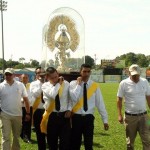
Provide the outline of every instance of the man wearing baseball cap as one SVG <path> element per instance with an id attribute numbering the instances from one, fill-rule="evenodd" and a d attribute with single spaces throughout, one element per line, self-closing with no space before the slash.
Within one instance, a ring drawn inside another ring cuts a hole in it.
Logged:
<path id="1" fill-rule="evenodd" d="M 7 68 L 4 73 L 5 79 L 1 84 L 0 82 L 0 92 L 1 108 L 0 117 L 2 125 L 2 129 L 1 127 L 2 133 L 2 150 L 20 150 L 20 146 L 19 141 L 22 125 L 22 111 L 21 98 L 23 98 L 25 104 L 26 110 L 26 115 L 25 119 L 28 120 L 30 119 L 30 108 L 26 90 L 24 85 L 21 82 L 14 80 L 14 70 L 11 68 Z M 13 141 L 11 145 L 11 139 L 10 134 L 11 136 L 11 131 L 13 135 Z"/>
<path id="2" fill-rule="evenodd" d="M 134 143 L 137 133 L 138 132 L 141 138 L 142 143 L 143 147 L 143 150 L 150 150 L 150 132 L 149 128 L 150 128 L 149 118 L 147 114 L 146 101 L 150 109 L 150 87 L 148 82 L 145 78 L 141 78 L 140 75 L 140 67 L 136 64 L 134 64 L 129 67 L 129 78 L 122 80 L 119 85 L 117 96 L 118 119 L 119 122 L 125 124 L 126 133 L 127 149 L 128 150 L 133 150 L 134 148 Z M 125 111 L 125 117 L 123 120 L 122 109 L 122 103 L 124 97 Z"/>

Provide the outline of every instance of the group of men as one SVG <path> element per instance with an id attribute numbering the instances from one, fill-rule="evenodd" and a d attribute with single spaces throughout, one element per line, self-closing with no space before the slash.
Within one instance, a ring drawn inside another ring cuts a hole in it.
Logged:
<path id="1" fill-rule="evenodd" d="M 54 67 L 48 67 L 45 71 L 43 68 L 39 67 L 35 69 L 36 79 L 28 85 L 25 74 L 21 76 L 21 82 L 14 80 L 14 74 L 13 70 L 9 68 L 5 70 L 5 81 L 0 84 L 1 113 L 0 112 L 2 135 L 2 150 L 20 150 L 19 138 L 21 132 L 21 137 L 31 139 L 31 129 L 26 128 L 31 126 L 31 122 L 34 125 L 38 144 L 38 150 L 46 150 L 46 142 L 48 145 L 48 150 L 80 150 L 83 136 L 85 150 L 93 150 L 94 117 L 94 111 L 96 106 L 100 115 L 101 115 L 105 130 L 109 130 L 108 117 L 101 91 L 97 83 L 96 83 L 90 79 L 91 71 L 91 66 L 87 64 L 82 64 L 80 70 L 80 75 L 77 79 L 70 82 L 66 81 L 58 72 Z M 130 77 L 122 81 L 119 86 L 117 96 L 117 105 L 119 114 L 118 119 L 120 123 L 125 122 L 126 127 L 127 147 L 128 150 L 134 150 L 134 142 L 137 132 L 139 132 L 142 140 L 144 150 L 150 150 L 149 127 L 147 123 L 148 119 L 145 98 L 146 97 L 149 107 L 150 105 L 150 88 L 147 80 L 140 77 L 140 69 L 138 65 L 132 65 L 129 69 Z M 122 117 L 122 103 L 124 97 L 125 99 L 125 118 Z M 13 135 L 13 141 L 11 146 L 10 138 L 11 130 Z M 23 105 L 23 119 L 21 108 Z M 22 125 L 22 119 L 23 121 L 23 128 Z"/>
<path id="2" fill-rule="evenodd" d="M 108 118 L 103 99 L 101 92 L 97 84 L 90 79 L 91 69 L 91 65 L 83 64 L 80 71 L 81 76 L 77 78 L 77 80 L 70 82 L 66 81 L 62 76 L 60 76 L 56 69 L 52 67 L 48 67 L 45 72 L 44 68 L 38 67 L 35 71 L 36 77 L 35 81 L 34 81 L 29 84 L 27 79 L 27 75 L 21 74 L 20 81 L 16 81 L 14 77 L 14 73 L 13 69 L 9 68 L 5 70 L 5 80 L 0 85 L 1 112 L 0 116 L 1 120 L 2 138 L 2 150 L 20 150 L 19 137 L 26 138 L 30 140 L 31 136 L 31 128 L 29 130 L 28 127 L 31 127 L 31 123 L 34 125 L 37 139 L 38 150 L 46 150 L 46 142 L 50 150 L 58 150 L 56 149 L 65 150 L 80 150 L 82 138 L 83 134 L 85 149 L 88 150 L 92 149 L 93 142 L 94 122 L 94 115 L 93 115 L 95 106 L 97 107 L 100 114 L 104 123 L 104 129 L 108 131 Z M 10 139 L 11 130 L 13 135 L 13 141 L 11 145 L 11 137 Z M 22 116 L 22 108 L 23 110 L 23 119 Z M 23 126 L 21 125 L 23 120 Z"/>

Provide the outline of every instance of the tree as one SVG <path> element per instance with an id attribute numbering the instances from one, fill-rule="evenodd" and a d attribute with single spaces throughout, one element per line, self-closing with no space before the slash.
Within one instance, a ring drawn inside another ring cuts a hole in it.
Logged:
<path id="1" fill-rule="evenodd" d="M 132 64 L 136 64 L 137 63 L 137 59 L 136 54 L 135 54 L 131 52 L 130 53 L 124 54 L 119 57 L 116 57 L 116 59 L 121 60 L 125 60 L 125 64 L 126 66 L 130 66 Z"/>
<path id="2" fill-rule="evenodd" d="M 32 67 L 29 61 L 28 63 L 24 63 L 24 67 L 29 68 L 31 68 Z"/>
<path id="3" fill-rule="evenodd" d="M 25 60 L 24 56 L 23 58 L 22 56 L 20 59 L 19 57 L 19 62 L 23 64 Z"/>
<path id="4" fill-rule="evenodd" d="M 31 65 L 33 67 L 38 67 L 39 66 L 39 62 L 36 60 L 32 60 Z"/>
<path id="5" fill-rule="evenodd" d="M 4 70 L 5 68 L 6 70 L 6 61 L 4 59 L 4 64 L 3 63 L 3 59 L 1 57 L 0 60 L 0 70 L 2 70 L 4 65 Z"/>
<path id="6" fill-rule="evenodd" d="M 12 61 L 12 59 L 9 59 L 6 63 L 6 67 L 9 68 L 13 68 L 20 63 L 17 61 Z"/>
<path id="7" fill-rule="evenodd" d="M 149 63 L 147 60 L 145 55 L 143 54 L 137 54 L 137 64 L 142 67 L 146 67 L 150 64 Z"/>
<path id="8" fill-rule="evenodd" d="M 147 56 L 146 57 L 147 62 L 148 60 L 148 65 L 150 68 L 150 55 L 149 55 Z"/>
<path id="9" fill-rule="evenodd" d="M 18 69 L 23 69 L 24 68 L 24 64 L 20 63 L 13 68 Z"/>
<path id="10" fill-rule="evenodd" d="M 125 63 L 126 67 L 130 66 L 132 64 L 137 64 L 141 67 L 148 67 L 148 66 L 150 63 L 150 56 L 146 56 L 143 54 L 137 54 L 130 52 L 131 53 L 124 54 L 120 56 L 116 57 L 116 60 L 125 60 Z"/>

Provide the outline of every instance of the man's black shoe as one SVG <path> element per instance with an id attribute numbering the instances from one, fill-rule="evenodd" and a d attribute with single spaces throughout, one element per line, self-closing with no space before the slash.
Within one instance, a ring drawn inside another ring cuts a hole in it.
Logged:
<path id="1" fill-rule="evenodd" d="M 25 138 L 22 140 L 26 143 L 32 144 L 32 141 L 27 138 Z"/>

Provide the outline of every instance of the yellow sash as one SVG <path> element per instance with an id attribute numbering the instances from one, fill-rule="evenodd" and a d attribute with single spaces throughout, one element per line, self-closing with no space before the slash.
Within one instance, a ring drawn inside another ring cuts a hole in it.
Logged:
<path id="1" fill-rule="evenodd" d="M 47 134 L 47 126 L 49 115 L 51 114 L 55 107 L 55 100 L 54 99 L 50 99 L 50 104 L 47 110 L 44 111 L 46 112 L 44 112 L 42 120 L 40 126 L 42 134 L 43 133 Z M 59 95 L 59 97 L 61 97 L 63 92 L 64 84 L 64 82 L 63 82 L 58 91 Z"/>
<path id="2" fill-rule="evenodd" d="M 98 87 L 97 83 L 95 82 L 93 82 L 89 88 L 87 90 L 87 97 L 88 101 L 90 98 L 96 90 Z M 77 103 L 75 105 L 72 110 L 73 113 L 77 112 L 77 111 L 83 107 L 83 97 L 81 97 Z"/>
<path id="3" fill-rule="evenodd" d="M 30 83 L 27 83 L 25 87 L 26 87 L 26 90 L 29 90 L 30 86 Z"/>
<path id="4" fill-rule="evenodd" d="M 33 105 L 32 108 L 32 113 L 34 114 L 35 111 L 38 107 L 41 101 L 41 94 L 40 96 L 35 99 L 37 100 L 35 100 Z"/>

